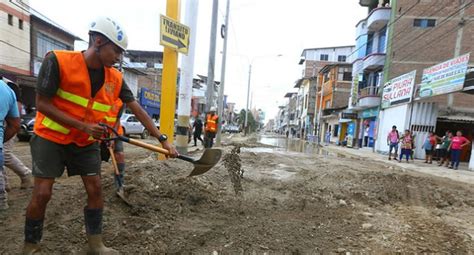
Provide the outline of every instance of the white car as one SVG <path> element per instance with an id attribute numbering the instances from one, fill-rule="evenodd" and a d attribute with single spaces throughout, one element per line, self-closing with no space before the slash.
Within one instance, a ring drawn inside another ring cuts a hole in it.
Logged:
<path id="1" fill-rule="evenodd" d="M 148 138 L 149 134 L 148 130 L 144 127 L 140 121 L 136 118 L 134 114 L 123 114 L 121 117 L 120 122 L 123 128 L 125 136 L 126 135 L 140 135 L 142 139 L 144 139 Z"/>

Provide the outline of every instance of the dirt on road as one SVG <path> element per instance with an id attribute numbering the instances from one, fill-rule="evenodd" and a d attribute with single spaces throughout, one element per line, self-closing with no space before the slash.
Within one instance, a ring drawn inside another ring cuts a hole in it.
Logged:
<path id="1" fill-rule="evenodd" d="M 191 170 L 191 165 L 180 160 L 157 161 L 155 155 L 142 149 L 129 146 L 125 148 L 128 166 L 125 180 L 132 208 L 115 197 L 111 165 L 104 163 L 103 187 L 106 203 L 104 219 L 104 233 L 106 244 L 126 254 L 189 253 L 208 254 L 215 251 L 226 254 L 282 253 L 307 254 L 318 252 L 329 253 L 446 253 L 465 254 L 474 250 L 474 202 L 472 185 L 424 174 L 414 173 L 378 162 L 334 155 L 310 154 L 287 152 L 259 144 L 256 140 L 232 137 L 224 148 L 224 159 L 213 169 L 200 177 L 186 178 Z M 86 195 L 79 177 L 57 179 L 52 199 L 47 209 L 42 246 L 44 254 L 66 254 L 81 250 L 86 245 L 82 210 L 86 201 Z M 0 254 L 17 254 L 23 241 L 24 212 L 32 190 L 19 190 L 17 177 L 8 172 L 14 188 L 9 196 L 11 209 L 0 214 Z M 30 165 L 29 146 L 25 143 L 18 143 L 16 149 L 19 156 Z M 236 169 L 230 169 L 229 160 L 240 163 L 243 176 Z M 238 193 L 234 187 L 237 181 L 242 186 Z M 236 146 L 240 147 L 240 152 L 230 153 Z M 192 155 L 200 156 L 199 150 Z"/>

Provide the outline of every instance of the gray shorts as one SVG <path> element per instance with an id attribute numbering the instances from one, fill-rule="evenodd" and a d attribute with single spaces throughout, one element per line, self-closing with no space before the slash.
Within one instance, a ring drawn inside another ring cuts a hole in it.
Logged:
<path id="1" fill-rule="evenodd" d="M 80 175 L 83 176 L 91 176 L 100 175 L 101 165 L 100 150 L 99 145 L 97 142 L 84 147 L 80 147 L 74 144 L 63 145 L 52 142 L 36 135 L 33 135 L 30 141 L 32 160 L 33 164 L 32 171 L 32 175 L 36 177 L 49 178 L 56 178 L 61 177 L 66 167 L 68 176 Z"/>

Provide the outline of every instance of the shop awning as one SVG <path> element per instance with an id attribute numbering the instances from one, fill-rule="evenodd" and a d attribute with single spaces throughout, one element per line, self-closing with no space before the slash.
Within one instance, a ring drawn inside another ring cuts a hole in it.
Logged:
<path id="1" fill-rule="evenodd" d="M 458 115 L 450 115 L 448 116 L 440 116 L 438 117 L 438 121 L 444 121 L 457 122 L 461 122 L 465 123 L 467 122 L 474 123 L 474 117 L 470 116 Z"/>

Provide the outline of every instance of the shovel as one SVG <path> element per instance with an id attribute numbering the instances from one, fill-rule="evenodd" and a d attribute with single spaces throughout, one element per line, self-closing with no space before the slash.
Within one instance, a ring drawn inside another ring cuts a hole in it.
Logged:
<path id="1" fill-rule="evenodd" d="M 114 171 L 116 176 L 119 181 L 119 187 L 116 193 L 119 197 L 121 199 L 128 205 L 131 206 L 133 206 L 130 202 L 125 195 L 123 184 L 120 180 L 119 175 L 120 177 L 120 173 L 118 168 L 116 159 L 114 153 L 113 148 L 109 146 L 108 145 L 109 152 L 112 160 L 112 164 L 114 168 Z"/>
<path id="2" fill-rule="evenodd" d="M 188 177 L 200 175 L 205 173 L 208 171 L 218 163 L 222 155 L 222 151 L 218 149 L 205 149 L 203 154 L 199 160 L 183 155 L 178 155 L 177 158 L 191 163 L 194 165 L 194 168 L 188 176 Z M 169 151 L 161 147 L 145 143 L 138 140 L 119 135 L 116 130 L 111 127 L 104 124 L 100 124 L 103 126 L 111 130 L 117 136 L 109 139 L 118 139 L 124 142 L 156 152 L 166 155 L 170 155 Z"/>

